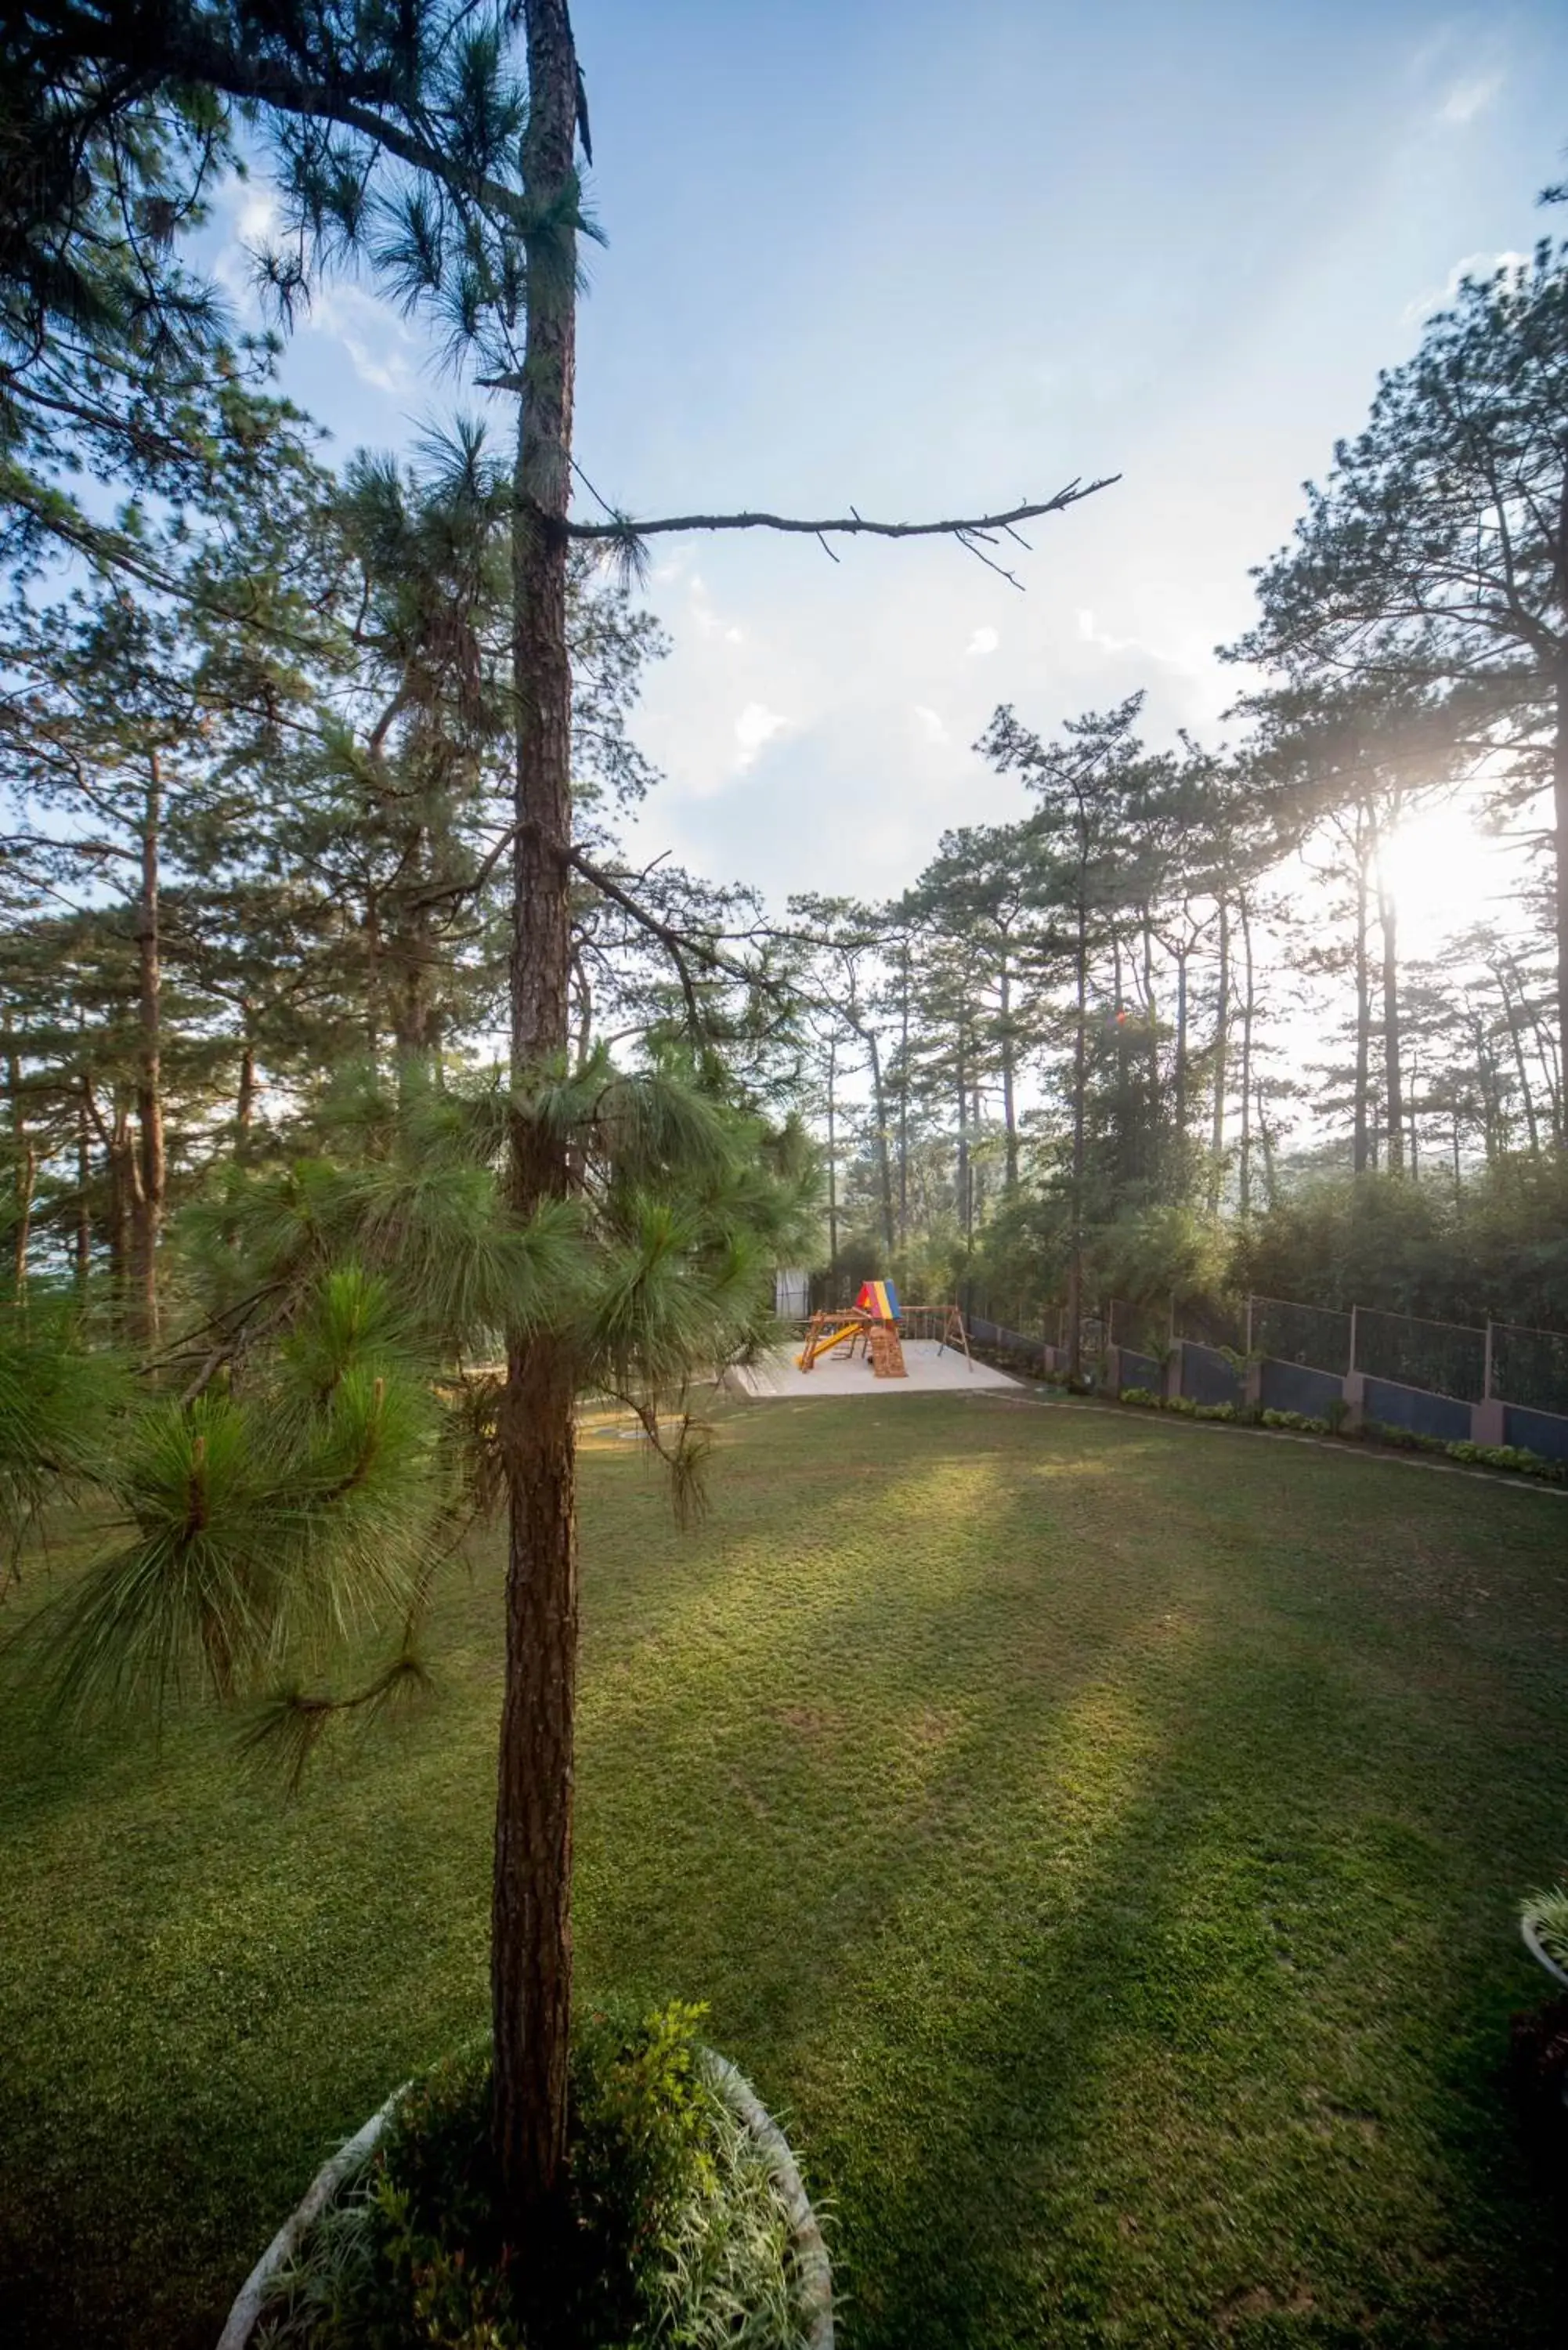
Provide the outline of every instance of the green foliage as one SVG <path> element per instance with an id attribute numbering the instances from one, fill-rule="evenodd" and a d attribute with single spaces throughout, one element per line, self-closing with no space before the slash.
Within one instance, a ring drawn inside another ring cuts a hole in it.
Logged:
<path id="1" fill-rule="evenodd" d="M 197 1367 L 189 1401 L 158 1401 L 94 1461 L 118 1520 L 93 1569 L 41 1627 L 59 1698 L 73 1708 L 144 1699 L 158 1707 L 192 1691 L 265 1700 L 252 1727 L 297 1773 L 335 1714 L 379 1706 L 421 1686 L 416 1635 L 432 1575 L 469 1523 L 499 1498 L 496 1379 L 470 1367 L 544 1326 L 568 1337 L 582 1392 L 615 1395 L 637 1409 L 667 1471 L 682 1523 L 701 1514 L 707 1430 L 689 1407 L 691 1379 L 759 1344 L 771 1324 L 773 1264 L 787 1259 L 811 1206 L 812 1168 L 774 1172 L 766 1128 L 675 1066 L 627 1075 L 599 1055 L 516 1102 L 497 1083 L 442 1093 L 417 1085 L 397 1100 L 355 1084 L 336 1107 L 342 1155 L 229 1171 L 186 1221 L 178 1241 L 184 1285 L 209 1310 L 179 1365 Z M 566 1138 L 581 1175 L 577 1194 L 515 1217 L 501 1176 L 510 1119 L 534 1117 Z M 389 1642 L 386 1661 L 349 1691 L 322 1684 L 347 1645 L 368 1634 Z M 68 1353 L 57 1378 L 68 1405 L 86 1374 Z M 0 1443 L 5 1440 L 5 1357 L 0 1354 Z"/>
<path id="2" fill-rule="evenodd" d="M 406 1618 L 450 1498 L 429 1378 L 389 1347 L 390 1307 L 381 1286 L 352 1269 L 328 1276 L 300 1298 L 300 1317 L 290 1338 L 242 1395 L 213 1388 L 184 1404 L 168 1401 L 144 1410 L 103 1472 L 119 1520 L 97 1564 L 43 1619 L 59 1698 L 73 1707 L 143 1699 L 159 1705 L 200 1686 L 224 1699 L 251 1693 L 389 1614 Z"/>
<path id="3" fill-rule="evenodd" d="M 1119 1400 L 1126 1403 L 1147 1407 L 1158 1407 L 1163 1399 L 1154 1391 L 1138 1386 L 1129 1386 L 1120 1388 Z"/>
<path id="4" fill-rule="evenodd" d="M 1462 1440 L 1448 1442 L 1443 1449 L 1452 1460 L 1515 1472 L 1552 1483 L 1568 1483 L 1568 1463 L 1542 1457 L 1525 1448 L 1506 1445 L 1490 1446 Z"/>
<path id="5" fill-rule="evenodd" d="M 1328 1417 L 1264 1407 L 1261 1414 L 1262 1426 L 1318 1435 L 1325 1435 L 1334 1431 Z"/>
<path id="6" fill-rule="evenodd" d="M 0 1598 L 16 1572 L 21 1550 L 52 1501 L 78 1497 L 99 1481 L 117 1446 L 134 1398 L 129 1366 L 118 1356 L 85 1345 L 75 1310 L 36 1292 L 26 1308 L 10 1300 L 0 1305 Z"/>
<path id="7" fill-rule="evenodd" d="M 1568 1887 L 1561 1885 L 1526 1898 L 1521 1906 L 1521 1915 L 1533 1925 L 1542 1946 L 1559 1967 L 1568 1970 Z"/>
<path id="8" fill-rule="evenodd" d="M 695 2035 L 704 2010 L 676 2003 L 640 2019 L 594 2006 L 576 2024 L 571 2063 L 570 2210 L 545 2294 L 524 2314 L 502 2247 L 489 2128 L 491 2068 L 484 2048 L 442 2063 L 411 2085 L 370 2161 L 301 2248 L 263 2322 L 261 2343 L 327 2350 L 523 2350 L 524 2343 L 570 2345 L 572 2350 L 639 2350 L 659 2344 L 700 2350 L 745 2344 L 754 2350 L 791 2350 L 799 2339 L 790 2229 L 763 2158 L 705 2074 Z"/>

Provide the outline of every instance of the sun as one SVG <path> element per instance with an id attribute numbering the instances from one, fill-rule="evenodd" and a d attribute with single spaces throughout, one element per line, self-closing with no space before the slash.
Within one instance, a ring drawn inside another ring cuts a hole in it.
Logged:
<path id="1" fill-rule="evenodd" d="M 1396 903 L 1405 955 L 1431 955 L 1445 939 L 1477 923 L 1496 918 L 1517 895 L 1521 878 L 1519 844 L 1480 830 L 1473 802 L 1454 801 L 1424 809 L 1403 821 L 1384 847 L 1381 870 Z"/>

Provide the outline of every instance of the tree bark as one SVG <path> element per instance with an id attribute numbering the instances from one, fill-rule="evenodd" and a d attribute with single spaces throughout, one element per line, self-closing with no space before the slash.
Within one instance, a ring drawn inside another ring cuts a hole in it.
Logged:
<path id="1" fill-rule="evenodd" d="M 1565 469 L 1560 490 L 1555 555 L 1557 600 L 1563 629 L 1558 639 L 1554 674 L 1553 792 L 1555 915 L 1559 1067 L 1568 1081 L 1568 473 Z"/>
<path id="2" fill-rule="evenodd" d="M 968 1081 L 964 1056 L 965 1038 L 961 1028 L 958 1048 L 957 1083 L 958 1137 L 956 1189 L 960 1225 L 968 1249 L 972 1238 L 972 1203 L 971 1176 L 971 1153 L 968 1128 Z"/>
<path id="3" fill-rule="evenodd" d="M 77 1182 L 74 1278 L 79 1302 L 85 1302 L 90 1276 L 92 1241 L 90 1191 L 91 1168 L 89 1120 L 86 1091 L 88 1079 L 84 1072 L 81 1096 L 78 1102 L 76 1149 Z"/>
<path id="4" fill-rule="evenodd" d="M 1371 1006 L 1367 940 L 1369 918 L 1366 849 L 1363 827 L 1358 820 L 1356 840 L 1356 915 L 1355 968 L 1356 996 L 1355 1039 L 1353 1114 L 1353 1171 L 1358 1175 L 1369 1165 L 1369 1101 Z"/>
<path id="5" fill-rule="evenodd" d="M 241 1008 L 243 1026 L 241 1062 L 235 1107 L 235 1162 L 243 1164 L 248 1157 L 256 1086 L 255 1058 L 250 1003 L 242 1002 Z"/>
<path id="6" fill-rule="evenodd" d="M 14 1211 L 12 1278 L 14 1297 L 20 1304 L 26 1294 L 36 1169 L 36 1151 L 26 1127 L 21 1065 L 14 1033 L 7 1021 L 5 1034 L 6 1067 L 14 1159 L 13 1185 Z"/>
<path id="7" fill-rule="evenodd" d="M 868 1027 L 865 1032 L 870 1060 L 877 1132 L 877 1148 L 884 1245 L 890 1258 L 894 1244 L 894 1222 L 888 1130 L 878 1042 L 876 1032 Z"/>
<path id="8" fill-rule="evenodd" d="M 1251 1213 L 1251 1092 L 1252 1040 L 1254 1012 L 1255 979 L 1249 908 L 1244 893 L 1237 900 L 1242 937 L 1243 981 L 1238 1206 L 1239 1217 L 1244 1224 Z"/>
<path id="9" fill-rule="evenodd" d="M 1521 1091 L 1532 1158 L 1540 1157 L 1540 1136 L 1536 1107 L 1522 1047 L 1519 1018 L 1509 987 L 1503 966 L 1500 964 L 1494 970 L 1502 1001 Z"/>
<path id="10" fill-rule="evenodd" d="M 159 898 L 163 789 L 159 754 L 155 748 L 148 753 L 148 777 L 143 806 L 140 889 L 138 906 L 139 1023 L 137 1091 L 140 1171 L 132 1223 L 137 1335 L 143 1345 L 156 1344 L 159 1328 L 157 1260 L 165 1203 L 166 1163 L 161 1069 L 161 980 Z"/>
<path id="11" fill-rule="evenodd" d="M 494 2148 L 507 2201 L 507 2239 L 535 2274 L 550 2258 L 559 2223 L 566 2147 L 572 1960 L 571 1892 L 577 1597 L 573 1357 L 565 1336 L 546 1330 L 511 1337 L 500 1435 L 509 1507 L 505 1668 L 499 1758 L 492 1918 Z M 565 0 L 526 0 L 529 109 L 522 161 L 533 222 L 524 237 L 527 307 L 523 391 L 519 400 L 512 536 L 513 646 L 515 743 L 513 940 L 510 970 L 512 1106 L 508 1169 L 511 1206 L 523 1218 L 567 1190 L 566 1142 L 530 1110 L 529 1089 L 543 1073 L 564 1066 L 568 1045 L 571 688 L 566 622 L 576 264 L 573 199 L 576 68 Z"/>
<path id="12" fill-rule="evenodd" d="M 829 1277 L 830 1284 L 836 1284 L 838 1251 L 837 1219 L 836 1107 L 836 1037 L 830 1033 L 828 1046 L 828 1067 L 826 1109 L 827 1135 L 827 1174 L 830 1265 Z"/>
<path id="13" fill-rule="evenodd" d="M 1219 1211 L 1222 1180 L 1228 1072 L 1230 974 L 1230 910 L 1228 902 L 1222 896 L 1220 902 L 1219 993 L 1214 1047 L 1213 1100 L 1210 1144 L 1210 1213 L 1215 1216 Z"/>
<path id="14" fill-rule="evenodd" d="M 1377 880 L 1377 904 L 1382 942 L 1381 970 L 1383 1044 L 1385 1072 L 1385 1124 L 1387 1139 L 1387 1171 L 1394 1175 L 1403 1174 L 1405 1160 L 1405 1122 L 1397 958 L 1397 907 L 1393 893 L 1387 887 L 1379 863 Z"/>
<path id="15" fill-rule="evenodd" d="M 1177 1008 L 1174 1073 L 1174 1103 L 1175 1134 L 1178 1146 L 1177 1166 L 1179 1177 L 1185 1167 L 1184 1145 L 1187 1127 L 1188 950 L 1184 943 L 1176 948 L 1177 973 Z"/>
<path id="16" fill-rule="evenodd" d="M 1015 1042 L 1012 1031 L 1011 1005 L 1012 976 L 1004 941 L 999 979 L 1001 1070 L 1004 1129 L 1004 1191 L 1010 1199 L 1017 1192 L 1019 1176 L 1019 1151 L 1015 1101 Z"/>
<path id="17" fill-rule="evenodd" d="M 1074 1053 L 1072 1181 L 1067 1291 L 1068 1333 L 1068 1377 L 1075 1380 L 1081 1373 L 1081 1337 L 1085 1175 L 1086 1164 L 1086 1039 L 1088 960 L 1086 875 L 1081 864 L 1076 909 L 1075 968 L 1075 1007 Z"/>
<path id="18" fill-rule="evenodd" d="M 899 1089 L 898 1235 L 900 1246 L 907 1243 L 909 1223 L 909 986 L 910 960 L 907 939 L 901 950 Z"/>

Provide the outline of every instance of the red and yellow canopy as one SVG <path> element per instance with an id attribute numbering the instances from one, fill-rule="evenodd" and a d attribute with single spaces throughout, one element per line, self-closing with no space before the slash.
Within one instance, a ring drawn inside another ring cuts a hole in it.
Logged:
<path id="1" fill-rule="evenodd" d="M 899 1306 L 896 1287 L 891 1281 L 874 1280 L 863 1283 L 857 1300 L 857 1308 L 880 1321 L 891 1324 L 897 1322 L 899 1316 Z"/>

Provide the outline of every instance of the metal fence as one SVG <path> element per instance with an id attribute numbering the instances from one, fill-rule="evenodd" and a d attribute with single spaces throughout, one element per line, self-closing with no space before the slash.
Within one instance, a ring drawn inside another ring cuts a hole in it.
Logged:
<path id="1" fill-rule="evenodd" d="M 1101 1342 L 1158 1363 L 1179 1340 L 1224 1355 L 1268 1360 L 1340 1377 L 1355 1370 L 1376 1381 L 1418 1389 L 1469 1404 L 1492 1400 L 1535 1411 L 1568 1416 L 1568 1333 L 1498 1322 L 1470 1326 L 1356 1305 L 1346 1311 L 1254 1295 L 1238 1308 L 1176 1300 L 1156 1305 L 1113 1301 L 1101 1322 L 1085 1318 L 1081 1339 L 1084 1358 L 1090 1361 Z"/>

